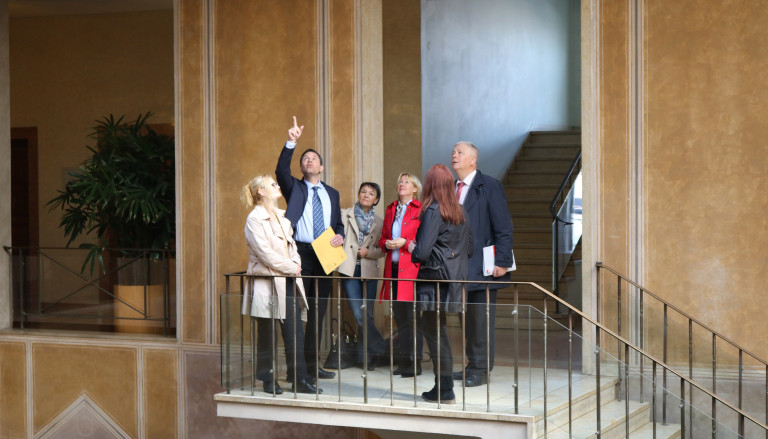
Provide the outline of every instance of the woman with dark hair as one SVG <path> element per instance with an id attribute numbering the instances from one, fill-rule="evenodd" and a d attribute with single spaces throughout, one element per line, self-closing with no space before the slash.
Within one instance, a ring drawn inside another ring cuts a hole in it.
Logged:
<path id="1" fill-rule="evenodd" d="M 367 326 L 368 349 L 368 370 L 375 370 L 375 356 L 383 355 L 385 348 L 384 340 L 374 324 L 373 307 L 377 290 L 377 280 L 364 281 L 348 277 L 365 278 L 378 277 L 380 273 L 378 260 L 385 255 L 378 245 L 382 229 L 382 219 L 375 215 L 375 207 L 380 200 L 381 188 L 377 183 L 365 182 L 360 185 L 358 192 L 358 201 L 353 207 L 342 210 L 341 216 L 345 229 L 344 249 L 347 255 L 345 261 L 337 268 L 342 277 L 342 283 L 346 292 L 352 312 L 357 323 L 358 337 L 364 336 L 363 328 Z M 358 344 L 356 364 L 362 368 L 364 361 L 364 344 L 362 340 Z M 363 321 L 363 303 L 367 311 L 367 325 Z"/>
<path id="2" fill-rule="evenodd" d="M 411 260 L 411 254 L 408 248 L 409 243 L 414 240 L 420 223 L 419 212 L 421 205 L 418 199 L 422 184 L 414 174 L 404 172 L 399 175 L 397 189 L 398 199 L 387 206 L 379 245 L 381 249 L 387 252 L 384 274 L 384 278 L 414 279 L 418 272 L 419 264 Z M 423 346 L 422 336 L 418 329 L 418 323 L 414 326 L 415 313 L 413 308 L 414 292 L 412 281 L 399 280 L 394 282 L 384 281 L 382 287 L 382 300 L 389 300 L 391 291 L 393 317 L 397 326 L 397 341 L 393 355 L 397 368 L 392 373 L 407 378 L 421 374 L 421 354 Z M 414 331 L 416 331 L 416 355 L 414 358 Z"/>
<path id="3" fill-rule="evenodd" d="M 446 166 L 437 163 L 425 175 L 423 202 L 419 216 L 421 222 L 415 242 L 410 244 L 412 260 L 421 264 L 417 278 L 428 280 L 467 280 L 468 259 L 472 253 L 472 235 L 470 225 L 462 206 L 458 202 L 454 194 L 454 181 L 451 173 Z M 461 283 L 426 282 L 422 281 L 417 286 L 419 308 L 422 312 L 422 329 L 433 364 L 436 384 L 432 390 L 421 394 L 426 401 L 450 404 L 455 403 L 452 374 L 453 358 L 446 328 L 446 312 L 456 313 L 461 311 Z M 438 330 L 440 339 L 438 349 Z"/>

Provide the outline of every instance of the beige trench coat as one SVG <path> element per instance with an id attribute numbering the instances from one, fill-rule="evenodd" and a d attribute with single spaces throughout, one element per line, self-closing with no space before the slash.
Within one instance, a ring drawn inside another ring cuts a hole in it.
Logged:
<path id="1" fill-rule="evenodd" d="M 249 253 L 249 262 L 247 274 L 267 276 L 294 275 L 301 263 L 297 250 L 295 242 L 292 237 L 292 227 L 289 220 L 284 217 L 284 210 L 276 209 L 279 223 L 271 219 L 266 209 L 259 205 L 254 208 L 247 218 L 244 231 Z M 284 319 L 286 314 L 286 281 L 284 277 L 277 277 L 273 279 L 246 278 L 242 313 L 255 317 Z M 295 280 L 302 298 L 302 320 L 306 321 L 307 302 L 301 278 Z M 271 305 L 272 301 L 273 287 L 276 292 L 278 306 L 273 310 Z"/>
<path id="2" fill-rule="evenodd" d="M 353 277 L 357 258 L 359 229 L 354 213 L 354 207 L 341 210 L 341 216 L 345 229 L 345 236 L 344 249 L 347 257 L 343 263 L 338 267 L 337 271 L 342 274 Z M 376 216 L 371 230 L 364 240 L 362 246 L 368 249 L 368 254 L 361 261 L 361 277 L 380 277 L 379 261 L 385 254 L 378 245 L 382 230 L 383 222 L 381 218 Z"/>

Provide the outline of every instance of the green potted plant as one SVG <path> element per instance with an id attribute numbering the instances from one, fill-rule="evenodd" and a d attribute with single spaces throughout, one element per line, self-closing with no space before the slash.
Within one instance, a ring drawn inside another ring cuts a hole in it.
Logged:
<path id="1" fill-rule="evenodd" d="M 80 244 L 80 248 L 89 249 L 82 267 L 84 272 L 89 263 L 92 274 L 97 264 L 105 271 L 104 253 L 106 249 L 119 249 L 120 256 L 134 259 L 144 257 L 157 260 L 163 253 L 159 251 L 173 248 L 175 233 L 174 142 L 171 137 L 157 133 L 147 122 L 152 113 L 148 113 L 131 122 L 124 122 L 124 116 L 117 119 L 111 114 L 96 123 L 90 136 L 95 140 L 95 147 L 87 146 L 92 155 L 81 164 L 78 170 L 69 174 L 71 179 L 55 198 L 47 203 L 51 211 L 60 208 L 63 212 L 59 224 L 68 238 L 67 248 L 81 236 L 92 235 L 96 241 Z M 137 309 L 144 309 L 148 289 L 142 286 L 142 303 L 131 304 L 131 300 L 119 297 L 123 286 L 154 283 L 141 267 L 147 264 L 135 264 L 139 269 L 133 279 L 118 279 L 119 286 L 115 290 L 115 317 L 121 317 L 119 309 L 131 314 Z M 127 270 L 119 270 L 119 275 Z"/>

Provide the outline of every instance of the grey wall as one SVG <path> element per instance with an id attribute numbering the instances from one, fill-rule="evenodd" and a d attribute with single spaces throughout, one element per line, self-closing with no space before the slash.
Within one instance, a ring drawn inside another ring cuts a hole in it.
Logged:
<path id="1" fill-rule="evenodd" d="M 449 164 L 451 147 L 457 140 L 470 140 L 480 148 L 479 168 L 485 173 L 498 177 L 503 175 L 530 129 L 562 128 L 580 120 L 580 115 L 568 114 L 581 105 L 569 106 L 569 99 L 580 99 L 569 92 L 569 85 L 579 87 L 579 78 L 570 78 L 569 67 L 574 68 L 574 63 L 569 63 L 572 15 L 571 4 L 578 15 L 579 0 L 422 0 L 422 167 L 424 172 L 435 163 Z"/>

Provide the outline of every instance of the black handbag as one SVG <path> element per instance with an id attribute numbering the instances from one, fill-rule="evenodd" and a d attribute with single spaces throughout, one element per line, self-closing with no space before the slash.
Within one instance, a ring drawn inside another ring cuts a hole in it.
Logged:
<path id="1" fill-rule="evenodd" d="M 336 318 L 331 318 L 331 349 L 323 365 L 323 368 L 336 370 L 349 368 L 356 366 L 357 353 L 357 349 L 359 341 L 357 335 L 353 330 L 349 322 L 344 321 L 342 330 L 337 335 L 338 321 Z M 341 350 L 341 364 L 339 364 L 339 350 Z"/>

